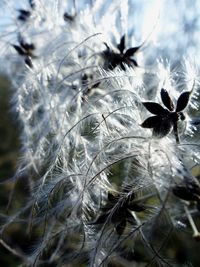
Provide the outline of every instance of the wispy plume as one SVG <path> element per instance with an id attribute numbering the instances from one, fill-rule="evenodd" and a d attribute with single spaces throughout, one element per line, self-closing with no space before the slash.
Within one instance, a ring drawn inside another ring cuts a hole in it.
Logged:
<path id="1" fill-rule="evenodd" d="M 199 124 L 199 80 L 198 61 L 193 65 L 186 55 L 198 47 L 197 43 L 191 47 L 184 32 L 174 33 L 172 26 L 179 30 L 179 25 L 173 19 L 169 25 L 165 25 L 172 15 L 164 16 L 162 11 L 180 7 L 180 3 L 155 1 L 148 5 L 143 0 L 141 7 L 138 1 L 91 1 L 87 4 L 83 1 L 23 1 L 22 6 L 18 7 L 11 0 L 4 3 L 4 10 L 8 9 L 7 16 L 8 25 L 3 27 L 1 41 L 2 54 L 1 69 L 11 79 L 13 86 L 13 110 L 17 114 L 21 129 L 22 154 L 16 176 L 16 182 L 23 174 L 31 178 L 31 193 L 26 205 L 12 217 L 8 216 L 1 229 L 2 236 L 13 221 L 21 220 L 26 223 L 30 235 L 35 229 L 39 229 L 38 240 L 27 256 L 26 266 L 47 266 L 51 264 L 58 266 L 69 263 L 73 266 L 109 266 L 117 259 L 127 266 L 134 264 L 145 266 L 156 262 L 162 266 L 173 266 L 164 248 L 170 234 L 187 220 L 189 229 L 194 232 L 193 237 L 199 240 L 200 236 L 195 222 L 200 210 L 200 186 L 198 177 L 194 173 L 194 168 L 199 168 L 200 161 L 198 128 Z M 178 16 L 186 22 L 198 17 L 198 11 L 189 7 L 191 15 L 186 16 L 182 8 Z M 137 249 L 138 244 L 147 252 L 145 259 L 137 259 L 133 251 Z M 143 19 L 136 25 L 130 21 L 139 15 Z M 191 36 L 199 43 L 195 31 Z M 149 25 L 152 16 L 155 20 Z"/>

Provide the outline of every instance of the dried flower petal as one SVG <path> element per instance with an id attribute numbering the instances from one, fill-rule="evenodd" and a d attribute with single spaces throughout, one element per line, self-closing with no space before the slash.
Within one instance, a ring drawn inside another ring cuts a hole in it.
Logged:
<path id="1" fill-rule="evenodd" d="M 125 48 L 125 35 L 123 35 L 121 39 L 119 45 L 118 43 L 117 47 L 122 55 Z"/>
<path id="2" fill-rule="evenodd" d="M 141 124 L 141 127 L 146 128 L 153 128 L 158 126 L 160 121 L 161 121 L 159 117 L 160 116 L 152 116 L 148 118 Z"/>
<path id="3" fill-rule="evenodd" d="M 137 46 L 139 47 L 134 47 L 127 49 L 124 55 L 126 57 L 130 57 L 134 55 L 140 48 L 142 46 Z"/>
<path id="4" fill-rule="evenodd" d="M 153 136 L 155 136 L 159 138 L 161 138 L 165 136 L 170 133 L 171 130 L 173 125 L 172 121 L 167 118 L 161 118 L 161 119 L 158 125 L 154 128 L 153 129 Z"/>
<path id="5" fill-rule="evenodd" d="M 177 101 L 176 113 L 177 112 L 179 112 L 186 108 L 186 107 L 188 103 L 191 92 L 189 91 L 185 92 L 183 92 L 179 97 Z"/>
<path id="6" fill-rule="evenodd" d="M 153 102 L 142 102 L 142 103 L 148 111 L 152 113 L 152 114 L 159 115 L 164 115 L 169 114 L 169 111 L 163 108 L 160 104 Z"/>
<path id="7" fill-rule="evenodd" d="M 161 90 L 161 98 L 164 105 L 171 111 L 175 110 L 174 109 L 174 105 L 173 102 L 170 97 L 167 91 L 163 88 Z"/>
<path id="8" fill-rule="evenodd" d="M 17 45 L 13 45 L 13 46 L 20 56 L 21 55 L 25 55 L 26 54 L 24 50 L 19 46 Z"/>

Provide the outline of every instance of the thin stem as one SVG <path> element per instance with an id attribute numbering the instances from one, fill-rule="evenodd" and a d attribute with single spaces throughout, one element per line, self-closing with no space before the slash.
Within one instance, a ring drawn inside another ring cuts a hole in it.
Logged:
<path id="1" fill-rule="evenodd" d="M 174 135 L 175 135 L 177 145 L 178 144 L 180 144 L 180 141 L 178 131 L 177 123 L 178 122 L 174 121 L 173 126 Z"/>
<path id="2" fill-rule="evenodd" d="M 200 240 L 200 233 L 197 228 L 191 215 L 186 205 L 184 205 L 184 208 L 189 222 L 193 231 L 193 236 L 196 240 Z"/>

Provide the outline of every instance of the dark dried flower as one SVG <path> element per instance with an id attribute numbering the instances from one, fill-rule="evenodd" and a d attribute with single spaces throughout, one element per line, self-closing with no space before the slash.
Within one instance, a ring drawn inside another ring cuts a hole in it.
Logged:
<path id="1" fill-rule="evenodd" d="M 28 20 L 31 15 L 31 12 L 27 10 L 22 9 L 18 9 L 19 14 L 17 18 L 19 19 L 17 20 L 23 21 L 24 21 L 24 22 Z"/>
<path id="2" fill-rule="evenodd" d="M 106 69 L 113 70 L 115 67 L 120 66 L 124 71 L 125 69 L 124 63 L 125 64 L 127 64 L 129 66 L 138 66 L 137 62 L 132 57 L 136 54 L 134 53 L 138 52 L 141 47 L 141 46 L 129 48 L 130 49 L 125 49 L 125 35 L 123 35 L 121 39 L 119 44 L 117 46 L 118 51 L 116 52 L 111 49 L 110 48 L 105 42 L 105 44 L 107 48 L 106 50 L 101 53 L 101 54 L 105 61 L 104 68 Z"/>
<path id="3" fill-rule="evenodd" d="M 182 112 L 186 107 L 189 101 L 189 96 L 190 98 L 191 91 L 186 91 L 182 93 L 179 97 L 177 101 L 176 109 L 174 108 L 174 104 L 168 93 L 165 89 L 161 88 L 161 98 L 162 102 L 166 108 L 163 108 L 160 104 L 153 102 L 143 102 L 143 104 L 147 110 L 157 116 L 153 116 L 146 119 L 141 125 L 144 128 L 152 128 L 153 130 L 153 136 L 156 136 L 161 138 L 167 135 L 171 130 L 173 127 L 174 135 L 175 133 L 176 142 L 179 143 L 178 125 L 178 121 L 182 121 L 185 120 L 185 116 Z"/>
<path id="4" fill-rule="evenodd" d="M 35 45 L 32 43 L 26 43 L 23 38 L 22 38 L 20 34 L 18 37 L 19 45 L 14 45 L 13 43 L 13 46 L 18 53 L 20 55 L 24 57 L 24 60 L 27 65 L 32 68 L 33 67 L 32 62 L 32 58 L 36 58 L 36 57 L 33 53 L 33 52 L 35 49 Z"/>

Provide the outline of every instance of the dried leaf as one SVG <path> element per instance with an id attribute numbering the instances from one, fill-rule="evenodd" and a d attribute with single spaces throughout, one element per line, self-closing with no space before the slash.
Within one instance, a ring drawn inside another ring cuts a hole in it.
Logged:
<path id="1" fill-rule="evenodd" d="M 161 98 L 164 105 L 171 111 L 175 110 L 174 109 L 174 105 L 173 102 L 170 97 L 167 91 L 163 88 L 161 90 Z"/>

